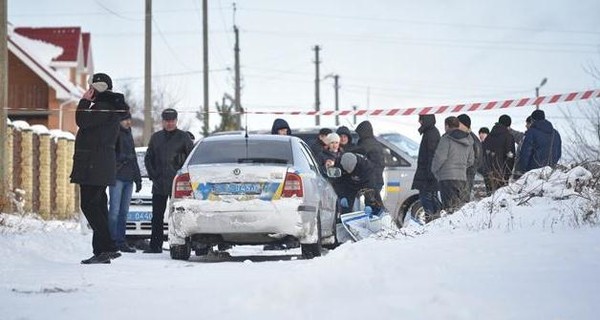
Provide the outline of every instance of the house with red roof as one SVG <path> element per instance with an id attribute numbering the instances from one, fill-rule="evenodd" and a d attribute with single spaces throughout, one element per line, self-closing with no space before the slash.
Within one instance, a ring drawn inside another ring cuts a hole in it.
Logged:
<path id="1" fill-rule="evenodd" d="M 8 34 L 8 117 L 12 120 L 23 120 L 31 124 L 41 124 L 51 129 L 59 129 L 74 133 L 78 130 L 74 120 L 74 111 L 79 100 L 87 87 L 87 79 L 94 71 L 91 46 L 91 37 L 89 33 L 82 32 L 80 27 L 42 27 L 38 28 L 26 27 L 12 27 L 9 23 Z"/>

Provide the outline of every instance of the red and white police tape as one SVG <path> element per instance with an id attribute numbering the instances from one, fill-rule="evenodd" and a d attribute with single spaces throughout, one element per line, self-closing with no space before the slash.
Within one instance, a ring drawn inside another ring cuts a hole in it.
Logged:
<path id="1" fill-rule="evenodd" d="M 512 108 L 535 105 L 552 104 L 585 100 L 596 98 L 600 98 L 600 89 L 594 90 L 536 97 L 477 103 L 433 106 L 429 107 L 411 108 L 379 109 L 360 110 L 320 111 L 250 111 L 244 112 L 250 114 L 265 114 L 288 115 L 320 115 L 327 116 L 334 115 L 345 116 L 349 115 L 366 116 L 404 116 L 426 114 L 435 114 L 448 113 L 469 112 L 486 110 Z"/>

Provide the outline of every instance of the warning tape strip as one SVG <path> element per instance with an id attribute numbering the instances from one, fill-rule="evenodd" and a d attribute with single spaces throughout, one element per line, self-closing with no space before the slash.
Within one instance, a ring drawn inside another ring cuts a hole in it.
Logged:
<path id="1" fill-rule="evenodd" d="M 586 100 L 596 98 L 600 98 L 600 89 L 586 91 L 527 98 L 464 104 L 433 106 L 429 107 L 413 108 L 379 109 L 373 109 L 329 111 L 248 111 L 247 114 L 264 114 L 287 115 L 319 115 L 328 116 L 332 115 L 345 116 L 351 115 L 364 116 L 404 116 L 426 114 L 455 113 L 461 112 L 511 108 L 536 105 L 553 104 L 567 102 Z"/>
<path id="2" fill-rule="evenodd" d="M 596 98 L 600 98 L 600 89 L 593 90 L 552 95 L 526 98 L 464 104 L 445 105 L 415 108 L 373 109 L 342 110 L 336 111 L 332 110 L 322 111 L 255 111 L 233 112 L 229 114 L 238 114 L 275 115 L 299 115 L 314 116 L 318 115 L 327 116 L 392 116 L 403 116 L 429 114 L 468 112 L 487 110 L 512 108 L 537 105 L 543 105 L 586 100 Z M 43 111 L 46 112 L 59 112 L 59 110 L 16 108 L 5 108 L 5 110 L 21 110 L 27 112 Z M 126 112 L 124 111 L 100 110 L 87 109 L 78 111 L 92 112 Z M 183 110 L 179 113 L 195 113 L 198 111 L 191 111 Z M 72 109 L 68 110 L 66 109 L 62 112 L 70 112 L 77 111 Z M 209 111 L 209 113 L 219 113 L 214 111 Z"/>

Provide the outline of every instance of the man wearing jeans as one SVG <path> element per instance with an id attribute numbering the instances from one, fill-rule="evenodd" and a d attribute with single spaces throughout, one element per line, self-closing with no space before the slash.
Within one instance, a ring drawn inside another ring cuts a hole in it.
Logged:
<path id="1" fill-rule="evenodd" d="M 115 185 L 109 187 L 109 207 L 108 224 L 111 237 L 120 252 L 135 252 L 135 249 L 130 247 L 125 241 L 126 221 L 132 194 L 134 181 L 138 193 L 141 189 L 141 176 L 139 167 L 137 161 L 134 142 L 131 130 L 131 115 L 128 111 L 121 120 L 119 135 L 115 149 L 116 153 L 116 181 Z"/>

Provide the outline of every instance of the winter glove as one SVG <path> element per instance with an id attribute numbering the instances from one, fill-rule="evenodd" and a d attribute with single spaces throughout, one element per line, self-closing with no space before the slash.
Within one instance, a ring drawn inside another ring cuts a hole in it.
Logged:
<path id="1" fill-rule="evenodd" d="M 136 193 L 140 192 L 142 188 L 142 184 L 141 181 L 136 181 L 135 184 L 136 188 L 135 191 Z"/>
<path id="2" fill-rule="evenodd" d="M 373 210 L 371 206 L 366 206 L 364 210 L 365 214 L 370 218 L 372 217 Z"/>
<path id="3" fill-rule="evenodd" d="M 344 197 L 340 199 L 340 206 L 344 208 L 348 208 L 349 206 L 349 204 L 347 198 Z"/>

